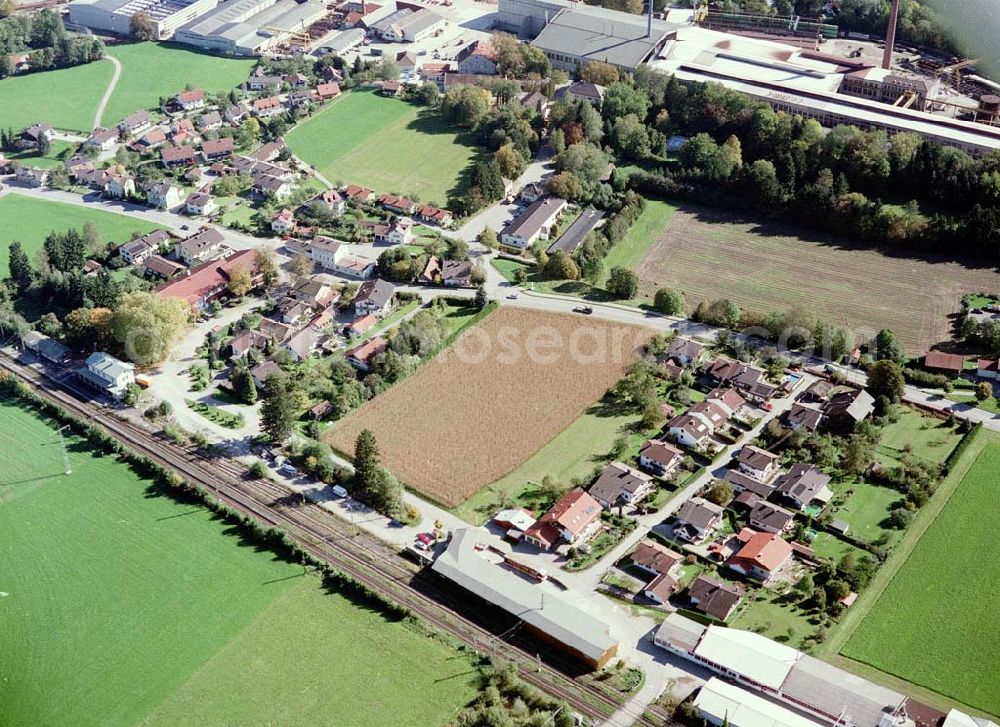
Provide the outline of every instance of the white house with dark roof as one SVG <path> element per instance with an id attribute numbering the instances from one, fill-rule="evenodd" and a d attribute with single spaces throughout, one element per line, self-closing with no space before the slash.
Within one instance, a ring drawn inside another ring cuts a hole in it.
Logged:
<path id="1" fill-rule="evenodd" d="M 675 524 L 673 532 L 678 539 L 692 543 L 696 543 L 704 539 L 718 524 L 721 520 L 723 512 L 722 507 L 700 497 L 693 497 L 682 504 L 675 514 Z"/>
<path id="2" fill-rule="evenodd" d="M 606 509 L 612 509 L 619 506 L 628 505 L 637 502 L 647 495 L 653 489 L 653 482 L 651 477 L 620 462 L 616 461 L 607 464 L 597 480 L 590 486 L 588 493 Z"/>
<path id="3" fill-rule="evenodd" d="M 751 445 L 746 445 L 740 450 L 735 459 L 740 471 L 753 478 L 763 482 L 769 481 L 777 470 L 778 455 Z"/>
<path id="4" fill-rule="evenodd" d="M 124 396 L 128 387 L 135 383 L 134 365 L 124 362 L 105 352 L 94 352 L 77 371 L 78 376 L 89 385 L 107 394 L 119 399 Z"/>
<path id="5" fill-rule="evenodd" d="M 775 492 L 783 499 L 793 504 L 800 510 L 805 508 L 814 502 L 827 503 L 832 497 L 832 492 L 829 487 L 831 477 L 815 466 L 804 463 L 794 463 L 785 474 L 779 476 L 775 482 Z"/>
<path id="6" fill-rule="evenodd" d="M 520 215 L 503 228 L 500 235 L 500 243 L 506 246 L 523 250 L 531 247 L 540 239 L 548 239 L 552 229 L 567 204 L 566 200 L 556 197 L 545 197 L 534 202 Z"/>
<path id="7" fill-rule="evenodd" d="M 665 477 L 675 470 L 683 460 L 683 452 L 667 442 L 651 439 L 646 442 L 640 449 L 638 455 L 638 463 L 642 469 L 659 477 Z"/>
<path id="8" fill-rule="evenodd" d="M 377 316 L 385 315 L 391 309 L 395 300 L 395 288 L 390 282 L 377 278 L 363 282 L 357 292 L 353 301 L 354 308 L 357 315 L 375 314 Z"/>

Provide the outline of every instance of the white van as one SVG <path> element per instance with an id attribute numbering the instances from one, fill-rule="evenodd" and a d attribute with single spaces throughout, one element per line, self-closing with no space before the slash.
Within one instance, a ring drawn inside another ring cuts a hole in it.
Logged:
<path id="1" fill-rule="evenodd" d="M 331 487 L 332 494 L 339 498 L 344 498 L 348 497 L 348 493 L 346 489 L 339 485 L 335 485 Z"/>

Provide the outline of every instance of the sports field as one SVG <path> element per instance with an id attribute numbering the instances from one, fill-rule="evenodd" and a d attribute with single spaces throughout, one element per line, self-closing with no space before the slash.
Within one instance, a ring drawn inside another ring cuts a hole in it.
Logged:
<path id="1" fill-rule="evenodd" d="M 897 256 L 850 245 L 844 241 L 806 232 L 792 225 L 751 222 L 717 210 L 688 206 L 677 209 L 636 270 L 642 295 L 651 296 L 659 286 L 672 286 L 684 292 L 690 308 L 700 301 L 727 297 L 742 307 L 765 313 L 801 305 L 833 323 L 876 330 L 886 327 L 895 331 L 911 353 L 922 353 L 933 343 L 950 338 L 951 315 L 959 310 L 962 293 L 1000 289 L 1000 273 L 988 267 L 968 268 L 957 262 Z"/>
<path id="2" fill-rule="evenodd" d="M 0 81 L 0 127 L 17 131 L 36 122 L 46 122 L 58 129 L 87 133 L 91 130 L 96 109 L 101 98 L 113 76 L 113 64 L 103 60 L 82 66 L 7 78 Z"/>
<path id="3" fill-rule="evenodd" d="M 996 522 L 1000 512 L 1000 491 L 996 486 L 1000 463 L 1000 444 L 994 439 L 978 455 L 966 473 L 956 470 L 962 481 L 843 647 L 842 654 L 990 713 L 1000 716 L 1000 654 L 996 637 L 996 615 L 1000 610 L 1000 569 L 995 558 Z"/>
<path id="4" fill-rule="evenodd" d="M 445 506 L 457 506 L 481 488 L 509 474 L 574 422 L 620 378 L 652 331 L 642 328 L 503 306 L 481 323 L 465 331 L 452 346 L 406 379 L 331 427 L 326 436 L 333 447 L 349 454 L 361 429 L 372 429 L 379 444 L 384 464 L 406 484 Z"/>
<path id="5" fill-rule="evenodd" d="M 464 191 L 471 168 L 479 152 L 465 135 L 457 134 L 437 113 L 401 100 L 381 97 L 373 91 L 352 91 L 292 130 L 286 137 L 286 142 L 296 155 L 319 170 L 321 174 L 334 183 L 351 183 L 370 187 L 378 192 L 409 195 L 423 202 L 445 205 L 450 196 Z"/>
<path id="6" fill-rule="evenodd" d="M 0 197 L 0 219 L 3 223 L 0 227 L 0 274 L 6 276 L 8 271 L 9 244 L 14 240 L 20 241 L 32 261 L 49 233 L 54 230 L 62 231 L 72 227 L 80 229 L 89 221 L 96 226 L 103 239 L 122 243 L 134 237 L 160 228 L 156 225 L 134 218 L 84 206 L 42 199 L 11 192 Z"/>
<path id="7" fill-rule="evenodd" d="M 148 43 L 112 46 L 107 53 L 118 59 L 123 67 L 121 76 L 103 116 L 102 123 L 106 126 L 115 124 L 135 110 L 158 107 L 161 97 L 171 96 L 183 90 L 189 85 L 210 92 L 228 91 L 247 80 L 256 60 L 224 58 L 176 46 Z M 94 99 L 91 114 L 100 100 L 100 94 Z"/>
<path id="8" fill-rule="evenodd" d="M 110 457 L 94 455 L 81 441 L 68 441 L 73 474 L 67 478 L 55 429 L 32 412 L 0 402 L 0 552 L 5 556 L 0 585 L 0 701 L 5 725 L 193 725 L 258 724 L 379 726 L 389 724 L 435 725 L 447 722 L 475 695 L 470 663 L 441 643 L 371 607 L 325 591 L 315 577 L 240 538 L 201 506 L 176 503 Z"/>

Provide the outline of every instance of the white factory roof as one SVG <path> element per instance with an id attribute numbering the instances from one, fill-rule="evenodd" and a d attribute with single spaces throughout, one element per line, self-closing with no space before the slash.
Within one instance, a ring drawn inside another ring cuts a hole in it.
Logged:
<path id="1" fill-rule="evenodd" d="M 454 530 L 448 548 L 434 561 L 433 570 L 485 600 L 516 616 L 531 626 L 588 658 L 596 660 L 617 645 L 617 641 L 607 634 L 607 625 L 550 591 L 482 557 L 477 549 L 477 532 L 467 528 Z"/>
<path id="2" fill-rule="evenodd" d="M 935 115 L 887 105 L 865 99 L 821 91 L 805 90 L 764 81 L 746 81 L 721 72 L 691 64 L 669 65 L 659 60 L 650 64 L 652 68 L 674 74 L 679 80 L 699 82 L 718 82 L 726 87 L 769 102 L 784 103 L 811 110 L 814 114 L 829 114 L 845 118 L 842 123 L 913 132 L 945 144 L 954 143 L 964 147 L 985 150 L 1000 150 L 1000 128 Z"/>
<path id="3" fill-rule="evenodd" d="M 801 652 L 760 635 L 752 632 L 710 625 L 694 651 L 695 655 L 731 671 L 746 675 L 762 685 L 776 690 L 781 687 L 792 667 L 801 656 Z"/>
<path id="4" fill-rule="evenodd" d="M 184 27 L 184 33 L 207 38 L 219 38 L 230 42 L 237 47 L 252 51 L 279 33 L 271 28 L 296 31 L 301 30 L 325 12 L 325 5 L 318 0 L 309 0 L 299 3 L 294 0 L 229 0 L 220 4 L 212 11 Z"/>
<path id="5" fill-rule="evenodd" d="M 679 28 L 666 42 L 653 67 L 669 71 L 686 63 L 746 79 L 785 84 L 804 89 L 836 91 L 842 79 L 842 72 L 836 64 L 815 58 L 803 57 L 799 49 L 770 41 L 741 37 L 697 27 Z"/>
<path id="6" fill-rule="evenodd" d="M 951 709 L 947 714 L 943 723 L 942 727 L 997 727 L 997 723 L 985 718 L 972 716 L 955 709 Z"/>
<path id="7" fill-rule="evenodd" d="M 818 727 L 821 723 L 808 719 L 777 704 L 717 678 L 713 677 L 699 690 L 693 704 L 707 717 L 720 724 L 727 720 L 730 727 Z"/>

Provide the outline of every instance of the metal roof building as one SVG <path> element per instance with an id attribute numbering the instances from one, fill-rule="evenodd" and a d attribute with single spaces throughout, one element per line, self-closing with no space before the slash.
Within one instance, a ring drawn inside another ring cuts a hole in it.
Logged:
<path id="1" fill-rule="evenodd" d="M 562 250 L 570 255 L 578 249 L 586 237 L 603 219 L 605 212 L 589 206 L 560 236 L 548 249 L 549 255 L 557 250 Z"/>
<path id="2" fill-rule="evenodd" d="M 647 33 L 646 18 L 619 12 L 610 18 L 602 13 L 593 13 L 591 6 L 578 9 L 564 9 L 559 11 L 544 27 L 531 44 L 544 52 L 554 67 L 570 71 L 579 65 L 594 61 L 607 63 L 619 67 L 633 70 L 656 54 L 664 43 L 669 27 L 661 21 L 654 23 L 652 33 Z"/>
<path id="3" fill-rule="evenodd" d="M 125 36 L 130 35 L 130 21 L 132 16 L 140 12 L 147 13 L 154 26 L 157 40 L 169 39 L 179 27 L 194 20 L 212 10 L 219 0 L 75 0 L 69 4 L 69 19 L 71 23 L 93 29 L 108 31 L 115 34 Z"/>
<path id="4" fill-rule="evenodd" d="M 174 39 L 178 42 L 217 52 L 236 55 L 254 55 L 282 42 L 291 32 L 300 32 L 327 13 L 326 4 L 318 0 L 309 0 L 299 3 L 294 0 L 227 0 L 199 19 L 179 29 Z"/>
<path id="5" fill-rule="evenodd" d="M 711 724 L 720 725 L 727 723 L 732 727 L 815 727 L 819 724 L 777 704 L 715 677 L 713 677 L 700 689 L 693 703 L 703 718 Z"/>
<path id="6" fill-rule="evenodd" d="M 447 549 L 437 559 L 431 569 L 482 599 L 519 618 L 543 638 L 560 646 L 594 668 L 601 668 L 617 651 L 619 643 L 608 634 L 608 625 L 561 598 L 500 565 L 488 561 L 480 554 L 484 547 L 476 541 L 476 531 L 464 527 L 454 531 Z"/>
<path id="7" fill-rule="evenodd" d="M 877 684 L 755 633 L 718 626 L 705 626 L 676 614 L 669 614 L 654 636 L 654 642 L 663 648 L 705 666 L 728 679 L 792 706 L 825 723 L 851 727 L 911 727 L 915 723 L 907 716 L 905 695 Z"/>

